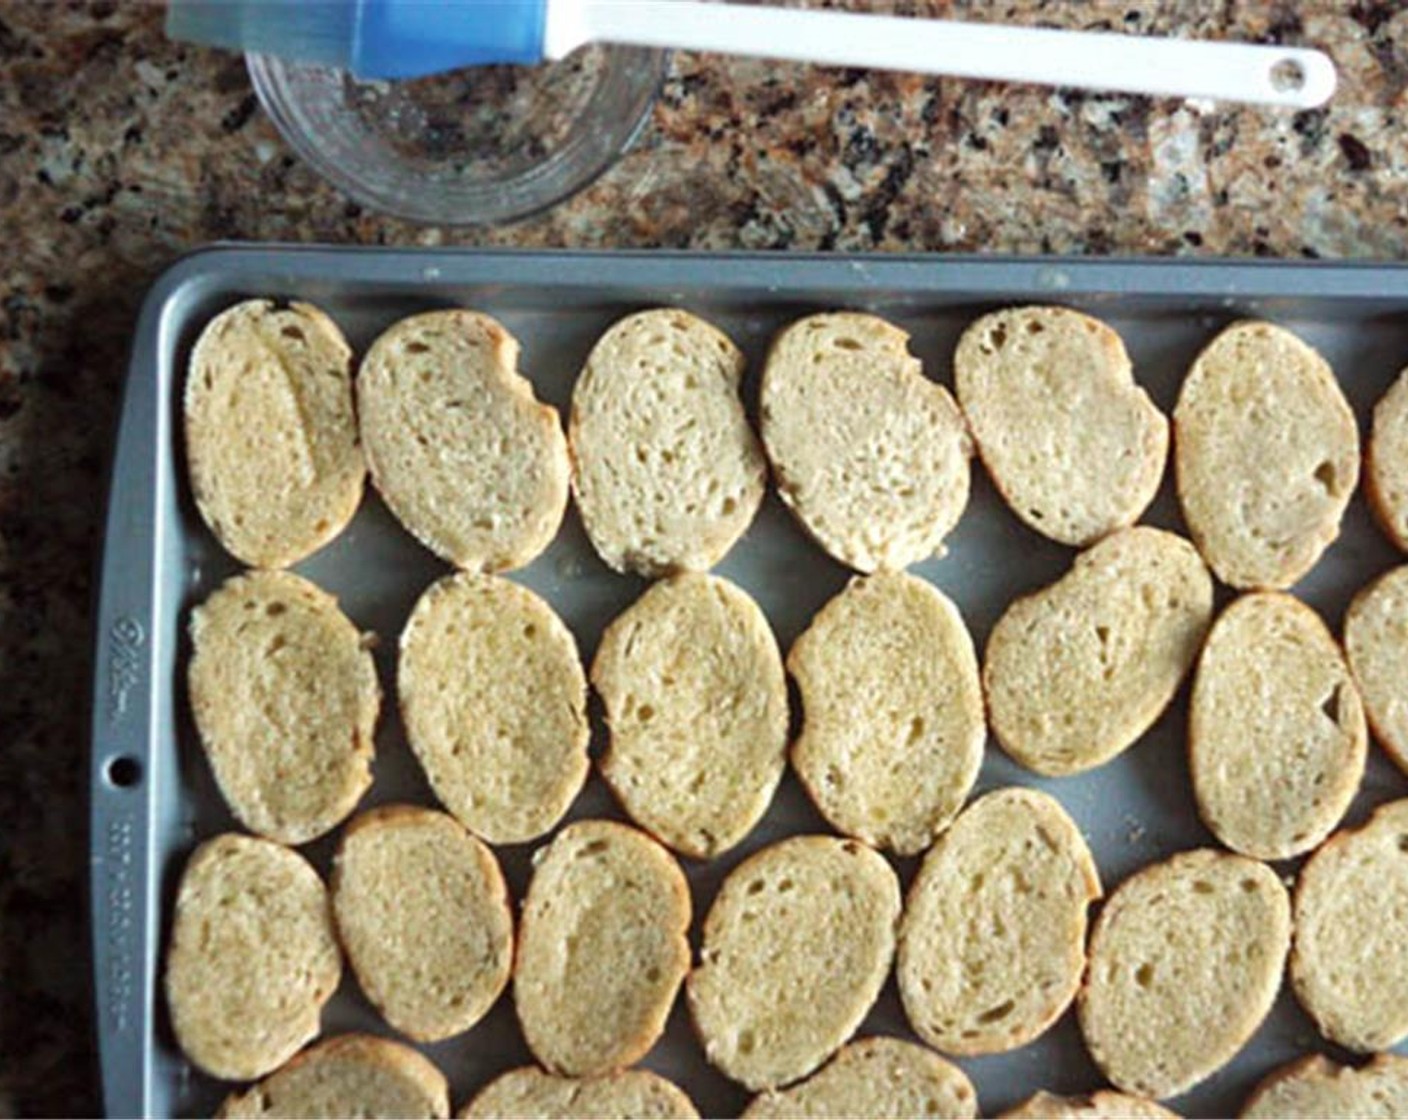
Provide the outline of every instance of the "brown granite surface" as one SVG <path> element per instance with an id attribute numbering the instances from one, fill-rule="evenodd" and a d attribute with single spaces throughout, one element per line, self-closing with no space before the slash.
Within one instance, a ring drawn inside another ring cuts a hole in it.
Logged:
<path id="1" fill-rule="evenodd" d="M 88 614 L 106 455 L 128 333 L 144 288 L 167 261 L 193 245 L 219 238 L 418 244 L 1132 253 L 1400 259 L 1408 255 L 1408 14 L 1396 0 L 1135 0 L 907 3 L 904 11 L 1314 44 L 1334 54 L 1343 82 L 1331 109 L 1294 114 L 1037 90 L 678 56 L 651 126 L 621 164 L 573 202 L 526 223 L 494 230 L 427 230 L 380 218 L 341 198 L 296 161 L 258 109 L 239 60 L 165 42 L 158 8 L 139 3 L 2 0 L 0 17 L 0 611 L 0 1114 L 87 1113 L 98 1107 L 91 1055 L 85 907 Z"/>

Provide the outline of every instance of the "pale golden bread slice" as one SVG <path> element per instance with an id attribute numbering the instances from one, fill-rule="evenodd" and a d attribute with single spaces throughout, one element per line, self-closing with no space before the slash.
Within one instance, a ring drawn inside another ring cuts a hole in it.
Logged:
<path id="1" fill-rule="evenodd" d="M 1174 413 L 1174 442 L 1178 495 L 1194 542 L 1220 580 L 1238 589 L 1285 589 L 1304 576 L 1338 535 L 1342 516 L 1358 481 L 1360 465 L 1359 433 L 1354 415 L 1325 359 L 1291 332 L 1269 323 L 1245 320 L 1226 328 L 1198 355 L 1185 380 Z"/>
<path id="2" fill-rule="evenodd" d="M 789 652 L 788 667 L 798 685 L 803 711 L 803 728 L 791 751 L 791 762 L 820 812 L 840 831 L 906 856 L 923 850 L 954 819 L 978 776 L 986 733 L 982 689 L 972 640 L 956 606 L 928 582 L 905 573 L 882 573 L 855 579 L 823 607 Z"/>
<path id="3" fill-rule="evenodd" d="M 963 812 L 927 854 L 907 898 L 898 940 L 897 979 L 907 1017 L 920 1039 L 949 1054 L 974 1055 L 1005 1052 L 1032 1041 L 1057 1021 L 1075 996 L 1084 970 L 1088 906 L 1102 895 L 1097 867 L 1077 826 L 1053 797 L 1035 790 L 1010 788 L 983 795 Z"/>
<path id="4" fill-rule="evenodd" d="M 763 498 L 767 466 L 761 445 L 750 425 L 739 393 L 745 358 L 728 337 L 706 321 L 674 307 L 641 311 L 616 322 L 594 346 L 573 391 L 569 438 L 574 464 L 573 489 L 584 526 L 597 552 L 611 568 L 653 577 L 684 570 L 705 571 L 720 561 L 749 526 Z"/>
<path id="5" fill-rule="evenodd" d="M 190 627 L 193 655 L 188 668 L 189 698 L 199 738 L 220 790 L 234 815 L 250 830 L 288 844 L 301 844 L 326 833 L 347 817 L 370 785 L 375 731 L 381 696 L 368 636 L 359 632 L 330 595 L 293 573 L 255 572 L 232 577 L 191 614 Z"/>
<path id="6" fill-rule="evenodd" d="M 1295 891 L 1295 941 L 1289 973 L 1297 998 L 1328 1039 L 1352 1050 L 1367 1052 L 1387 1049 L 1408 1036 L 1408 802 L 1408 798 L 1380 806 L 1364 826 L 1339 832 L 1328 840 L 1302 868 Z"/>
<path id="7" fill-rule="evenodd" d="M 341 957 L 334 931 L 327 893 L 316 871 L 299 854 L 270 841 L 228 832 L 203 843 L 189 859 L 178 886 L 165 974 L 165 990 L 176 1040 L 191 1062 L 213 1076 L 229 1080 L 262 1077 L 285 1062 L 319 1033 L 321 1009 L 336 989 L 341 975 Z"/>
<path id="8" fill-rule="evenodd" d="M 417 1051 L 398 1042 L 363 1034 L 347 1034 L 325 1040 L 300 1053 L 273 1075 L 242 1093 L 233 1094 L 226 1099 L 216 1116 L 222 1120 L 337 1120 L 351 1116 L 368 1120 L 404 1120 L 408 1118 L 444 1120 L 449 1114 L 448 1083 L 439 1069 Z"/>
<path id="9" fill-rule="evenodd" d="M 763 373 L 761 393 L 762 437 L 782 499 L 816 541 L 837 560 L 863 572 L 902 568 L 940 553 L 968 503 L 972 444 L 963 416 L 947 390 L 924 376 L 920 361 L 908 352 L 906 332 L 875 316 L 847 311 L 810 316 L 787 327 L 773 340 Z"/>
<path id="10" fill-rule="evenodd" d="M 1408 772 L 1408 565 L 1388 572 L 1359 592 L 1351 603 L 1344 622 L 1344 643 L 1348 662 L 1356 680 L 1369 723 L 1379 743 L 1399 767 Z"/>
<path id="11" fill-rule="evenodd" d="M 521 843 L 542 836 L 559 822 L 585 782 L 589 766 L 585 676 L 573 636 L 551 607 L 536 594 L 505 578 L 462 573 L 439 580 L 422 594 L 401 635 L 398 670 L 399 706 L 410 744 L 440 802 L 473 832 L 493 844 Z"/>
<path id="12" fill-rule="evenodd" d="M 1178 1114 L 1172 1112 L 1153 1101 L 1140 1097 L 1109 1090 L 1100 1090 L 1080 1097 L 1062 1096 L 1040 1091 L 1018 1106 L 1000 1114 L 1000 1120 L 1178 1120 Z"/>
<path id="13" fill-rule="evenodd" d="M 789 1088 L 765 1092 L 753 1098 L 741 1115 L 747 1120 L 805 1120 L 845 1120 L 860 1117 L 875 1120 L 890 1118 L 941 1120 L 969 1120 L 977 1115 L 977 1097 L 972 1083 L 961 1069 L 923 1046 L 891 1037 L 870 1037 L 849 1043 L 821 1070 Z"/>
<path id="14" fill-rule="evenodd" d="M 1291 933 L 1290 900 L 1277 874 L 1262 862 L 1226 852 L 1203 849 L 1181 853 L 1145 868 L 1124 881 L 1107 902 L 1096 923 L 1090 942 L 1088 977 L 1078 1002 L 1080 1028 L 1092 1057 L 1109 1081 L 1124 1091 L 1156 1099 L 1176 1096 L 1212 1075 L 1236 1055 L 1266 1017 L 1279 990 Z"/>
<path id="15" fill-rule="evenodd" d="M 395 1029 L 418 1041 L 437 1041 L 466 1031 L 485 1015 L 506 986 L 512 969 L 513 921 L 507 887 L 494 854 L 451 816 L 413 805 L 388 805 L 368 811 L 347 823 L 335 858 L 331 889 L 338 935 L 365 995 Z"/>
<path id="16" fill-rule="evenodd" d="M 956 393 L 985 466 L 1012 511 L 1032 529 L 1060 543 L 1084 548 L 1116 530 L 1134 524 L 1154 498 L 1163 475 L 1169 444 L 1168 421 L 1133 378 L 1130 360 L 1120 336 L 1102 321 L 1068 308 L 1031 305 L 992 312 L 975 321 L 960 338 L 954 359 Z"/>
<path id="17" fill-rule="evenodd" d="M 690 962 L 687 933 L 691 918 L 691 897 L 682 871 L 667 851 L 643 833 L 612 821 L 592 820 L 571 823 L 534 856 L 534 872 L 522 910 L 514 982 L 514 1003 L 527 1043 L 540 1062 L 554 1072 L 576 1076 L 592 1076 L 622 1070 L 643 1056 L 660 1036 Z"/>
<path id="18" fill-rule="evenodd" d="M 631 818 L 670 847 L 696 858 L 711 858 L 740 842 L 765 812 L 784 770 L 788 731 L 788 698 L 781 656 L 765 615 L 753 600 L 737 586 L 715 576 L 691 573 L 658 581 L 606 628 L 592 667 L 592 682 L 604 701 L 610 739 L 600 770 Z"/>
<path id="19" fill-rule="evenodd" d="M 1212 618 L 1213 583 L 1197 552 L 1185 539 L 1159 529 L 1137 527 L 1117 532 L 1077 556 L 1070 571 L 1051 585 L 1012 603 L 992 630 L 985 652 L 983 678 L 991 727 L 1003 749 L 1021 764 L 1046 776 L 1078 773 L 1107 762 L 1139 739 L 1166 709 L 1196 659 Z"/>
<path id="20" fill-rule="evenodd" d="M 1342 1066 L 1318 1054 L 1303 1057 L 1275 1070 L 1264 1078 L 1248 1099 L 1240 1114 L 1243 1120 L 1338 1120 L 1351 1117 L 1366 1120 L 1399 1120 L 1408 1115 L 1408 1058 L 1394 1054 L 1379 1054 L 1362 1067 Z"/>
<path id="21" fill-rule="evenodd" d="M 336 324 L 317 307 L 296 301 L 282 308 L 267 299 L 246 300 L 219 314 L 204 328 L 192 351 L 183 400 L 186 451 L 194 500 L 203 519 L 230 554 L 251 567 L 283 568 L 306 557 L 336 537 L 354 516 L 362 496 L 366 471 L 353 403 L 350 348 Z"/>
<path id="22" fill-rule="evenodd" d="M 686 1094 L 670 1081 L 648 1070 L 634 1069 L 592 1078 L 572 1078 L 553 1075 L 535 1067 L 524 1067 L 506 1072 L 481 1089 L 457 1114 L 458 1120 L 638 1120 L 698 1120 L 698 1112 Z"/>
<path id="23" fill-rule="evenodd" d="M 1367 731 L 1359 696 L 1339 646 L 1314 610 L 1281 591 L 1244 594 L 1225 609 L 1212 628 L 1195 675 L 1190 708 L 1188 738 L 1191 777 L 1202 820 L 1225 846 L 1263 860 L 1287 859 L 1315 848 L 1338 825 L 1357 791 L 1365 766 Z"/>
<path id="24" fill-rule="evenodd" d="M 1365 486 L 1370 507 L 1382 529 L 1399 549 L 1408 551 L 1408 369 L 1404 369 L 1375 406 L 1365 465 Z"/>
<path id="25" fill-rule="evenodd" d="M 465 570 L 493 572 L 522 567 L 542 552 L 553 539 L 565 511 L 571 470 L 567 444 L 556 409 L 535 399 L 532 383 L 517 370 L 519 343 L 493 318 L 467 309 L 418 314 L 393 325 L 375 341 L 362 362 L 357 383 L 357 401 L 365 450 L 373 481 L 391 511 L 408 531 L 444 559 Z"/>
<path id="26" fill-rule="evenodd" d="M 750 856 L 725 879 L 704 922 L 699 962 L 686 985 L 690 1010 L 708 1060 L 725 1074 L 755 1091 L 783 1086 L 814 1071 L 849 1039 L 876 1000 L 890 969 L 901 906 L 899 885 L 895 873 L 878 853 L 858 841 L 822 836 L 797 836 L 774 844 Z"/>

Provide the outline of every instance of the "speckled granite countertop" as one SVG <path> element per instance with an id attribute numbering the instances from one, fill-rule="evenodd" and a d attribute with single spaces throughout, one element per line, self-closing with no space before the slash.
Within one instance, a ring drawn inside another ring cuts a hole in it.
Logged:
<path id="1" fill-rule="evenodd" d="M 904 3 L 905 11 L 1314 44 L 1334 54 L 1343 82 L 1331 109 L 1294 115 L 1140 100 L 678 56 L 652 123 L 633 151 L 585 195 L 531 222 L 486 232 L 424 229 L 382 219 L 342 199 L 295 160 L 258 110 L 240 60 L 168 44 L 159 33 L 161 9 L 142 3 L 0 1 L 0 217 L 4 247 L 0 318 L 0 838 L 0 1114 L 86 1114 L 98 1107 L 91 1052 L 85 911 L 88 609 L 109 437 L 128 336 L 142 292 L 162 266 L 187 248 L 217 238 L 417 244 L 1183 254 L 1398 259 L 1408 253 L 1408 12 L 1395 0 L 1031 0 Z"/>

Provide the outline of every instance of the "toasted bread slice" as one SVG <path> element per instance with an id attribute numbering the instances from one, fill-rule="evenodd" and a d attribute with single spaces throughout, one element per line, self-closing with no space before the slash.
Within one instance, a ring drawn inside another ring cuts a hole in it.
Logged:
<path id="1" fill-rule="evenodd" d="M 1018 1106 L 1000 1114 L 1000 1120 L 1178 1120 L 1178 1115 L 1148 1099 L 1108 1090 L 1102 1090 L 1080 1097 L 1062 1096 L 1040 1091 Z"/>
<path id="2" fill-rule="evenodd" d="M 1272 1071 L 1255 1089 L 1239 1114 L 1245 1120 L 1335 1120 L 1348 1117 L 1376 1120 L 1395 1120 L 1408 1115 L 1408 1058 L 1394 1054 L 1379 1054 L 1362 1067 L 1342 1066 L 1318 1054 L 1304 1057 Z"/>
<path id="3" fill-rule="evenodd" d="M 1375 406 L 1365 465 L 1366 494 L 1371 508 L 1382 529 L 1399 549 L 1408 551 L 1408 369 L 1404 369 Z"/>
<path id="4" fill-rule="evenodd" d="M 1390 571 L 1362 590 L 1351 603 L 1344 623 L 1344 643 L 1348 662 L 1356 680 L 1369 723 L 1377 740 L 1400 769 L 1408 772 L 1408 565 Z"/>
<path id="5" fill-rule="evenodd" d="M 459 1120 L 498 1120 L 510 1117 L 522 1120 L 698 1120 L 698 1112 L 684 1092 L 668 1080 L 648 1070 L 634 1069 L 592 1078 L 570 1078 L 553 1075 L 535 1067 L 524 1067 L 507 1072 L 488 1084 L 457 1114 Z"/>

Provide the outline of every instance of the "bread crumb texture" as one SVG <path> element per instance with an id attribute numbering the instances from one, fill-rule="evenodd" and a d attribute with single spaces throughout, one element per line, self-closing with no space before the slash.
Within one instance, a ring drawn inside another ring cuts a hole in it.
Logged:
<path id="1" fill-rule="evenodd" d="M 1060 1096 L 1041 1090 L 1018 1106 L 999 1115 L 1001 1120 L 1178 1120 L 1178 1115 L 1150 1100 L 1140 1097 L 1108 1090 L 1100 1090 L 1083 1096 Z"/>
<path id="2" fill-rule="evenodd" d="M 1345 651 L 1359 688 L 1368 719 L 1376 738 L 1391 758 L 1402 769 L 1408 772 L 1408 565 L 1394 569 L 1373 582 L 1355 597 L 1347 613 L 1344 628 Z"/>
<path id="3" fill-rule="evenodd" d="M 1375 407 L 1366 461 L 1366 491 L 1370 506 L 1383 530 L 1399 549 L 1408 551 L 1408 369 L 1404 369 Z"/>
<path id="4" fill-rule="evenodd" d="M 1361 1067 L 1340 1065 L 1318 1054 L 1304 1057 L 1274 1070 L 1254 1090 L 1240 1114 L 1243 1120 L 1337 1120 L 1350 1117 L 1362 1120 L 1395 1120 L 1408 1115 L 1408 1058 L 1392 1054 L 1379 1054 Z"/>
<path id="5" fill-rule="evenodd" d="M 572 1078 L 553 1075 L 535 1067 L 524 1067 L 507 1072 L 488 1084 L 457 1114 L 459 1120 L 626 1120 L 698 1120 L 699 1114 L 686 1094 L 670 1081 L 650 1071 L 635 1069 L 593 1078 Z"/>

